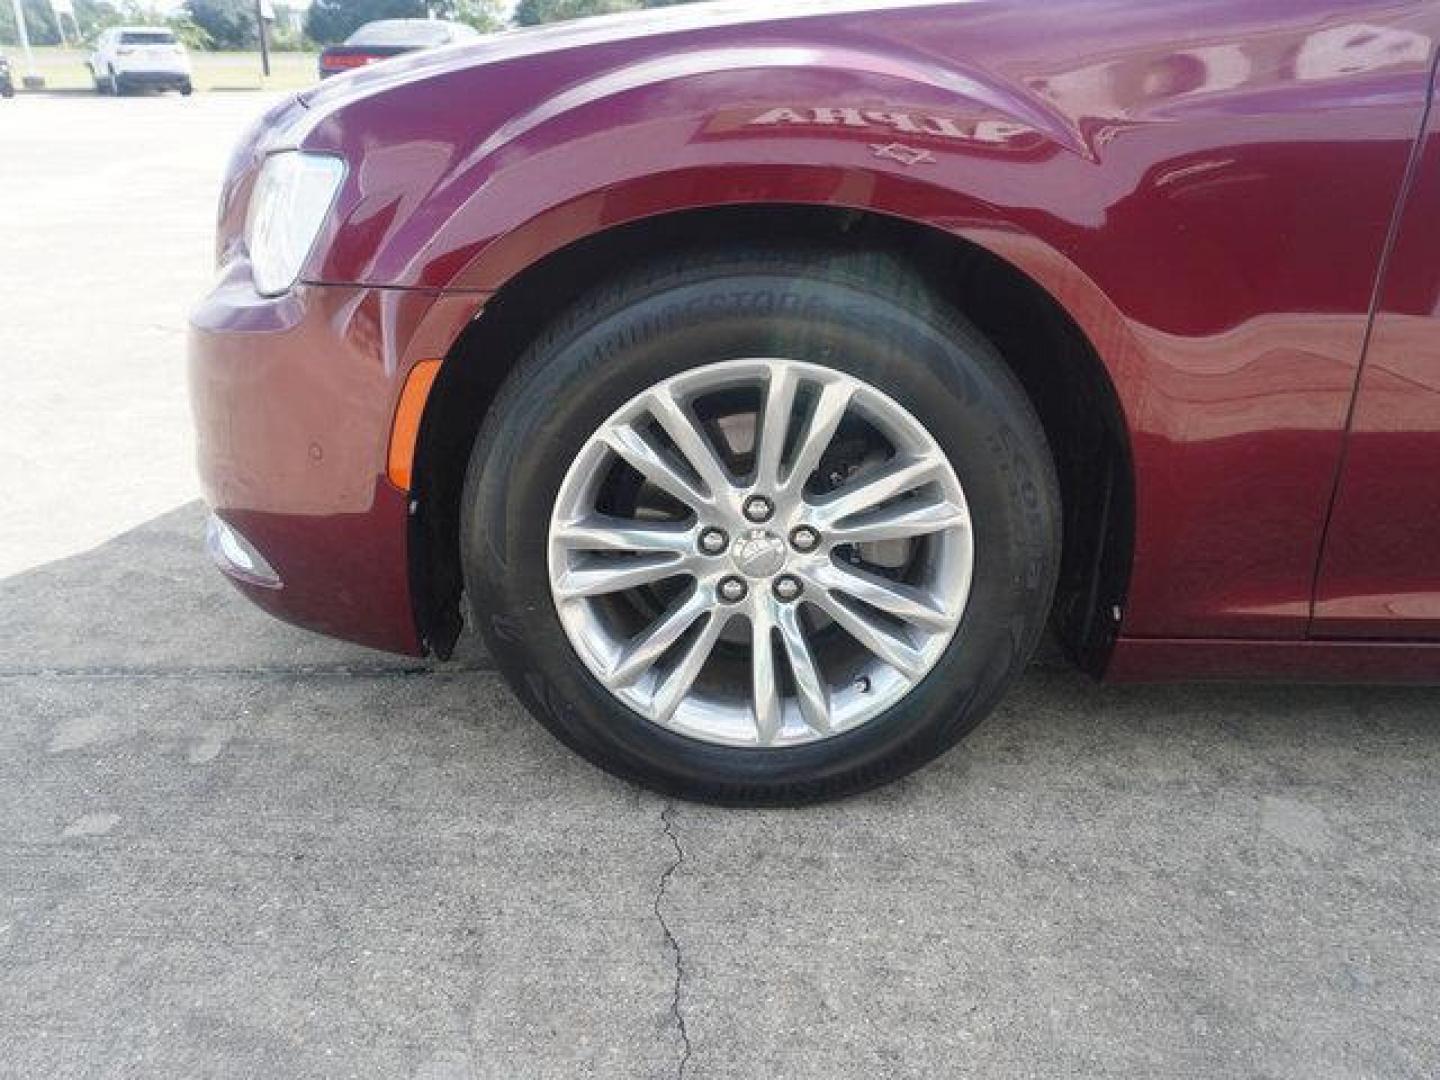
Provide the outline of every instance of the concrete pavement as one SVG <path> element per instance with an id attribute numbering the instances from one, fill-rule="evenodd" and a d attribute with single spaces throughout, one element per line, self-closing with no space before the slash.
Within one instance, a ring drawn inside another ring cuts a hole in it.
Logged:
<path id="1" fill-rule="evenodd" d="M 1104 688 L 1055 664 L 1037 665 L 996 715 L 956 752 L 901 785 L 832 806 L 747 812 L 668 803 L 595 772 L 526 717 L 472 642 L 446 665 L 387 657 L 287 629 L 248 607 L 204 563 L 184 412 L 180 315 L 206 278 L 213 183 L 233 131 L 258 100 L 198 96 L 192 99 L 34 99 L 0 103 L 0 232 L 37 274 L 0 259 L 0 353 L 12 402 L 0 431 L 6 498 L 0 538 L 0 1077 L 578 1077 L 1428 1077 L 1440 1071 L 1435 975 L 1440 968 L 1440 698 L 1434 690 L 1236 687 Z M 121 157 L 98 183 L 68 132 L 91 131 Z M 161 220 L 104 230 L 137 203 Z"/>
<path id="2" fill-rule="evenodd" d="M 0 575 L 81 550 L 196 497 L 183 356 L 185 313 L 213 276 L 213 231 L 220 178 L 230 148 L 245 124 L 278 98 L 257 94 L 214 94 L 190 99 L 168 94 L 115 99 L 96 95 L 18 96 L 0 108 L 0 365 L 6 388 L 4 422 L 0 424 L 0 485 L 7 493 L 7 513 L 0 515 Z"/>

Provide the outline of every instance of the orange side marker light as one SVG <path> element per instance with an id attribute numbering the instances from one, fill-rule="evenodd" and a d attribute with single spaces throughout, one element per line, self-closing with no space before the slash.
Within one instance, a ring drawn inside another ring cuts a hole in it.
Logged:
<path id="1" fill-rule="evenodd" d="M 397 405 L 391 431 L 387 464 L 387 475 L 391 483 L 403 491 L 410 491 L 414 458 L 420 426 L 428 396 L 440 369 L 441 359 L 428 359 L 417 362 L 408 374 Z"/>

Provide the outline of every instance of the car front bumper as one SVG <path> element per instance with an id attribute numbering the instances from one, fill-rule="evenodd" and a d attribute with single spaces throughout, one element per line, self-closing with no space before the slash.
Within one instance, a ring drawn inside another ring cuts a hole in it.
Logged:
<path id="1" fill-rule="evenodd" d="M 443 356 L 478 307 L 475 296 L 427 291 L 303 285 L 278 298 L 262 298 L 253 289 L 247 262 L 233 262 L 190 316 L 189 371 L 201 486 L 215 516 L 208 545 L 218 565 L 253 602 L 287 622 L 394 653 L 420 654 L 425 650 L 413 611 L 408 564 L 409 495 L 386 479 L 386 465 L 392 417 L 406 375 L 417 360 Z"/>

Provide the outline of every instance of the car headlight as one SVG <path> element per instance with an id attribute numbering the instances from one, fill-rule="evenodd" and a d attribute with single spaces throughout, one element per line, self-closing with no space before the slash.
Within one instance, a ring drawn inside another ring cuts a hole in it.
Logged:
<path id="1" fill-rule="evenodd" d="M 252 193 L 246 220 L 246 246 L 251 260 L 254 283 L 260 294 L 271 296 L 283 294 L 295 283 L 326 218 L 345 175 L 345 164 L 339 157 L 295 151 L 284 151 L 270 155 L 264 163 Z"/>

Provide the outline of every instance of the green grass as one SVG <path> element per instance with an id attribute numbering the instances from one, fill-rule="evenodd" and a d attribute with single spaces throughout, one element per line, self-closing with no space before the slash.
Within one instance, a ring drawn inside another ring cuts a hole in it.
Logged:
<path id="1" fill-rule="evenodd" d="M 271 74 L 267 79 L 261 76 L 259 52 L 194 52 L 190 53 L 194 72 L 193 80 L 196 91 L 227 90 L 286 90 L 302 88 L 316 83 L 316 55 L 312 53 L 271 53 Z M 47 90 L 91 89 L 93 85 L 87 63 L 89 51 L 80 49 L 38 48 L 34 50 L 36 72 L 45 79 Z M 21 76 L 27 74 L 23 54 L 18 48 L 6 47 L 18 85 Z"/>

